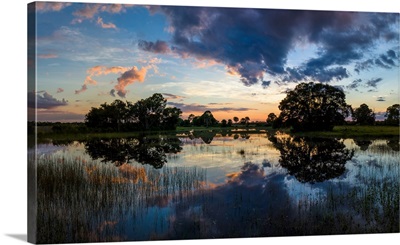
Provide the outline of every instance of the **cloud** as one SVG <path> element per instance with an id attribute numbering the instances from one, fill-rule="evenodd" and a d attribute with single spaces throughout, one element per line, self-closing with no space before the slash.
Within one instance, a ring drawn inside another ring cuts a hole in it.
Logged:
<path id="1" fill-rule="evenodd" d="M 168 53 L 171 51 L 168 45 L 165 41 L 159 41 L 154 42 L 142 40 L 141 39 L 138 43 L 138 45 L 139 49 L 155 53 L 159 53 L 163 54 Z"/>
<path id="2" fill-rule="evenodd" d="M 387 69 L 390 69 L 394 67 L 398 66 L 399 55 L 394 51 L 395 50 L 390 49 L 384 54 L 382 54 L 377 58 L 375 60 L 375 64 L 380 67 Z"/>
<path id="3" fill-rule="evenodd" d="M 268 88 L 270 86 L 271 82 L 272 81 L 263 81 L 261 84 L 264 89 Z"/>
<path id="4" fill-rule="evenodd" d="M 49 109 L 51 110 L 39 111 L 36 112 L 38 121 L 55 122 L 83 122 L 85 118 L 85 115 L 71 112 L 54 110 Z"/>
<path id="5" fill-rule="evenodd" d="M 264 81 L 264 75 L 292 82 L 303 80 L 315 80 L 325 82 L 344 79 L 351 76 L 345 66 L 362 60 L 366 51 L 371 51 L 378 41 L 398 43 L 399 39 L 397 25 L 399 21 L 399 14 L 379 13 L 327 11 L 289 10 L 259 9 L 218 8 L 167 6 L 149 6 L 150 13 L 164 13 L 169 21 L 169 27 L 172 37 L 168 46 L 165 41 L 159 40 L 155 42 L 142 41 L 141 49 L 156 53 L 167 50 L 156 46 L 169 47 L 172 53 L 187 57 L 192 57 L 199 60 L 212 60 L 226 66 L 229 74 L 238 74 L 242 83 L 248 86 Z M 289 52 L 301 43 L 318 47 L 315 56 L 299 65 L 288 69 L 287 62 Z M 381 62 L 386 62 L 381 56 Z"/>
<path id="6" fill-rule="evenodd" d="M 77 90 L 75 90 L 75 94 L 79 94 L 86 91 L 87 89 L 87 85 L 85 84 L 83 85 L 82 85 L 81 89 Z"/>
<path id="7" fill-rule="evenodd" d="M 358 74 L 361 71 L 365 70 L 369 70 L 377 66 L 381 68 L 389 69 L 397 67 L 399 62 L 399 54 L 394 51 L 393 49 L 390 49 L 385 52 L 375 57 L 374 57 L 361 62 L 356 63 L 354 71 L 355 70 Z"/>
<path id="8" fill-rule="evenodd" d="M 50 12 L 54 11 L 57 12 L 61 10 L 66 7 L 70 6 L 71 4 L 71 3 L 53 2 L 36 2 L 36 10 L 39 12 Z"/>
<path id="9" fill-rule="evenodd" d="M 369 80 L 366 82 L 366 85 L 369 87 L 377 88 L 377 84 L 383 80 L 382 78 L 374 78 Z"/>
<path id="10" fill-rule="evenodd" d="M 362 81 L 362 79 L 357 79 L 355 80 L 350 84 L 345 87 L 348 89 L 356 89 L 361 85 Z"/>
<path id="11" fill-rule="evenodd" d="M 109 95 L 112 95 L 110 96 L 115 97 L 115 89 L 111 89 L 111 92 L 110 90 Z"/>
<path id="12" fill-rule="evenodd" d="M 125 12 L 126 8 L 132 7 L 134 5 L 127 4 L 121 5 L 123 4 L 102 4 L 90 3 L 86 3 L 83 8 L 81 8 L 74 12 L 73 14 L 75 17 L 72 21 L 73 24 L 80 23 L 84 21 L 86 19 L 91 19 L 95 17 L 98 14 L 102 12 L 107 12 L 113 14 L 124 12 Z M 101 21 L 102 23 L 102 19 L 100 17 Z"/>
<path id="13" fill-rule="evenodd" d="M 161 94 L 167 97 L 166 99 L 168 100 L 171 99 L 182 99 L 186 97 L 182 96 L 181 96 L 169 93 L 163 93 Z"/>
<path id="14" fill-rule="evenodd" d="M 376 100 L 376 101 L 381 102 L 382 102 L 386 101 L 385 97 L 381 96 L 379 96 Z"/>
<path id="15" fill-rule="evenodd" d="M 59 56 L 56 54 L 42 54 L 37 56 L 39 57 L 37 58 L 45 59 L 49 59 L 56 58 Z"/>
<path id="16" fill-rule="evenodd" d="M 110 22 L 111 23 L 104 23 L 102 18 L 100 17 L 98 17 L 97 22 L 97 24 L 101 26 L 102 28 L 107 29 L 117 29 L 116 25 Z"/>
<path id="17" fill-rule="evenodd" d="M 57 93 L 61 93 L 65 91 L 63 90 L 65 89 L 59 88 L 57 89 Z"/>
<path id="18" fill-rule="evenodd" d="M 45 109 L 49 109 L 61 106 L 64 106 L 68 104 L 68 100 L 67 102 L 64 98 L 62 100 L 58 100 L 51 95 L 45 91 L 40 91 L 36 92 L 28 92 L 28 107 L 30 108 Z"/>
<path id="19" fill-rule="evenodd" d="M 184 112 L 203 112 L 209 110 L 213 112 L 220 111 L 230 112 L 233 111 L 246 111 L 255 110 L 257 109 L 245 108 L 239 108 L 227 107 L 215 108 L 204 105 L 196 104 L 197 103 L 188 104 L 172 102 L 167 102 L 168 105 L 176 107 L 181 109 L 183 113 Z"/>
<path id="20" fill-rule="evenodd" d="M 75 94 L 79 94 L 86 91 L 88 89 L 87 85 L 97 85 L 97 81 L 92 78 L 93 76 L 97 76 L 106 75 L 113 73 L 114 74 L 123 73 L 129 70 L 131 68 L 118 66 L 108 67 L 101 65 L 97 65 L 99 66 L 95 66 L 88 69 L 87 72 L 89 74 L 85 79 L 84 83 L 81 88 L 80 90 L 75 90 Z"/>
<path id="21" fill-rule="evenodd" d="M 139 70 L 136 66 L 133 66 L 133 68 L 129 70 L 124 72 L 117 80 L 118 84 L 114 87 L 120 97 L 124 98 L 127 92 L 125 88 L 129 85 L 135 82 L 143 82 L 145 78 L 147 72 L 147 68 L 143 67 Z"/>

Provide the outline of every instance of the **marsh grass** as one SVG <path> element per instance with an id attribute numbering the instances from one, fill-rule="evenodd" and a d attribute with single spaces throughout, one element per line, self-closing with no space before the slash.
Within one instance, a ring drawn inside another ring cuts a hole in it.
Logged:
<path id="1" fill-rule="evenodd" d="M 37 186 L 38 190 L 37 233 L 38 243 L 100 242 L 111 241 L 122 241 L 128 239 L 123 235 L 128 223 L 141 218 L 143 213 L 152 206 L 159 206 L 166 205 L 165 200 L 179 201 L 189 198 L 195 190 L 201 189 L 205 181 L 205 172 L 196 168 L 174 167 L 166 167 L 158 171 L 150 167 L 130 165 L 126 164 L 118 168 L 111 164 L 106 164 L 79 158 L 57 158 L 53 156 L 44 156 L 37 159 Z M 149 222 L 144 220 L 140 223 Z"/>

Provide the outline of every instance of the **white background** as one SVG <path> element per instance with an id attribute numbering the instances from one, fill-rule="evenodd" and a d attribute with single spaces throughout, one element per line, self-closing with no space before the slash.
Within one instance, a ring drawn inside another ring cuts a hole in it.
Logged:
<path id="1" fill-rule="evenodd" d="M 0 145 L 1 158 L 0 179 L 1 183 L 0 214 L 0 244 L 21 244 L 26 243 L 27 229 L 27 175 L 26 150 L 27 146 L 26 135 L 27 87 L 26 30 L 27 22 L 26 6 L 29 1 L 21 0 L 2 1 L 0 16 L 1 20 L 0 37 L 1 42 L 0 91 L 1 104 L 0 117 Z M 88 0 L 84 2 L 99 2 L 151 4 L 182 5 L 221 6 L 296 9 L 348 10 L 353 11 L 400 12 L 400 4 L 393 0 L 364 0 L 360 1 L 340 0 L 333 1 L 329 0 L 318 1 L 304 0 L 283 0 L 260 3 L 262 1 L 250 0 L 237 2 L 216 0 L 189 1 L 167 0 L 140 1 L 114 0 L 107 1 L 101 0 L 96 1 Z M 218 244 L 222 242 L 227 242 L 237 244 L 247 243 L 258 244 L 289 244 L 293 243 L 310 245 L 315 244 L 346 244 L 350 243 L 365 244 L 391 244 L 400 242 L 400 234 L 371 234 L 366 235 L 315 236 L 305 237 L 265 238 L 185 241 L 143 242 L 126 242 L 122 244 L 205 244 Z"/>

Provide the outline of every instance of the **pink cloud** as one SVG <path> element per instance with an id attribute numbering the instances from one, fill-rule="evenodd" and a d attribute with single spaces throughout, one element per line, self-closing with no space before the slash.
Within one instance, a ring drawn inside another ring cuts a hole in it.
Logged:
<path id="1" fill-rule="evenodd" d="M 117 80 L 118 80 L 118 84 L 114 87 L 120 97 L 125 97 L 125 96 L 127 92 L 125 88 L 129 85 L 135 82 L 143 82 L 145 78 L 147 72 L 147 68 L 143 67 L 139 70 L 135 65 L 133 68 L 123 73 Z"/>
<path id="2" fill-rule="evenodd" d="M 59 11 L 66 7 L 70 6 L 71 4 L 71 3 L 53 2 L 36 2 L 36 10 L 40 12 L 41 12 Z"/>
<path id="3" fill-rule="evenodd" d="M 80 90 L 75 90 L 75 94 L 79 94 L 86 91 L 87 89 L 87 85 L 85 84 L 83 85 L 82 86 Z"/>
<path id="4" fill-rule="evenodd" d="M 121 73 L 128 71 L 131 68 L 119 66 L 108 67 L 100 65 L 97 66 L 95 66 L 87 70 L 87 73 L 91 75 L 89 76 L 95 76 L 106 75 L 112 73 L 116 73 L 114 74 Z"/>
<path id="5" fill-rule="evenodd" d="M 126 8 L 128 8 L 133 6 L 135 5 L 127 4 L 123 4 L 125 5 L 119 4 L 102 4 L 88 3 L 82 8 L 74 12 L 73 14 L 76 18 L 72 20 L 72 24 L 80 23 L 84 20 L 87 19 L 91 19 L 101 12 L 107 12 L 113 14 L 124 12 Z M 110 23 L 104 25 L 109 27 L 102 27 L 105 28 L 116 28 L 114 24 Z M 100 17 L 101 21 L 102 23 L 102 19 Z M 97 22 L 99 25 L 99 20 Z"/>
<path id="6" fill-rule="evenodd" d="M 97 24 L 99 24 L 102 28 L 107 29 L 117 29 L 116 25 L 110 22 L 111 23 L 104 23 L 102 18 L 100 17 L 99 16 L 97 20 Z"/>
<path id="7" fill-rule="evenodd" d="M 108 67 L 102 65 L 98 65 L 90 68 L 87 71 L 88 75 L 86 77 L 81 89 L 79 90 L 75 90 L 75 94 L 78 94 L 84 92 L 88 89 L 87 85 L 97 85 L 97 81 L 92 78 L 94 76 L 98 76 L 110 74 L 116 74 L 123 73 L 131 69 L 127 67 L 118 66 Z"/>
<path id="8" fill-rule="evenodd" d="M 85 7 L 74 12 L 73 15 L 76 16 L 81 19 L 90 19 L 94 17 L 98 12 L 101 5 L 97 4 L 86 4 Z"/>
<path id="9" fill-rule="evenodd" d="M 40 54 L 42 55 L 38 55 L 38 58 L 45 59 L 49 59 L 56 58 L 59 56 L 55 54 Z"/>
<path id="10" fill-rule="evenodd" d="M 92 76 L 87 76 L 84 82 L 85 85 L 91 84 L 92 85 L 97 85 L 97 81 L 95 81 L 95 80 L 90 77 Z"/>

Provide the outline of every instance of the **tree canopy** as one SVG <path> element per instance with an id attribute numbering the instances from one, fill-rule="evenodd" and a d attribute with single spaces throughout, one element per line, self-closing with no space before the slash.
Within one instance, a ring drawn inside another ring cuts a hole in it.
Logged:
<path id="1" fill-rule="evenodd" d="M 350 108 L 345 101 L 345 94 L 341 89 L 325 84 L 310 82 L 312 83 L 302 83 L 296 86 L 294 90 L 288 92 L 286 97 L 280 102 L 279 107 L 281 111 L 279 118 L 285 125 L 290 126 L 296 131 L 321 131 L 332 130 L 334 125 L 344 123 L 345 118 L 349 115 Z"/>
<path id="2" fill-rule="evenodd" d="M 360 125 L 373 125 L 375 121 L 375 115 L 373 111 L 365 104 L 361 104 L 360 107 L 355 109 L 352 114 L 353 121 Z"/>
<path id="3" fill-rule="evenodd" d="M 137 101 L 136 103 L 126 102 L 120 100 L 116 100 L 110 104 L 105 103 L 100 105 L 100 107 L 96 108 L 92 107 L 90 111 L 85 116 L 85 123 L 88 127 L 96 130 L 105 132 L 114 131 L 118 132 L 122 131 L 143 130 L 148 130 L 161 129 L 168 130 L 175 129 L 179 121 L 179 117 L 182 113 L 180 109 L 175 107 L 166 107 L 167 103 L 161 94 L 155 92 L 151 97 Z"/>
<path id="4" fill-rule="evenodd" d="M 385 120 L 386 124 L 390 125 L 399 126 L 399 122 L 400 106 L 399 104 L 395 104 L 393 105 L 388 107 L 385 114 L 386 118 Z"/>

